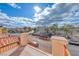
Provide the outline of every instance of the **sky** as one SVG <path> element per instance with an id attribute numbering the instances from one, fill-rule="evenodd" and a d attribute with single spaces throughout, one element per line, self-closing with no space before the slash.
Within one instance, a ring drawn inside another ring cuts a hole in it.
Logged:
<path id="1" fill-rule="evenodd" d="M 78 26 L 79 24 L 79 4 L 77 3 L 0 3 L 0 25 L 2 25 L 6 27 L 14 28 L 28 26 L 29 28 L 29 26 L 33 27 L 38 26 L 49 26 L 55 23 L 59 25 L 68 24 L 72 24 Z"/>

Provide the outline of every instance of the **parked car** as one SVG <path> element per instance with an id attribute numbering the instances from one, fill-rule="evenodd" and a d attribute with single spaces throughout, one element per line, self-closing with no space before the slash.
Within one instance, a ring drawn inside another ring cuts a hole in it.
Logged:
<path id="1" fill-rule="evenodd" d="M 31 41 L 30 43 L 29 41 L 29 44 L 35 47 L 39 47 L 39 44 L 36 42 L 35 41 Z"/>
<path id="2" fill-rule="evenodd" d="M 78 45 L 79 45 L 79 36 L 74 36 L 76 37 L 72 37 L 70 40 L 69 38 L 69 44 Z"/>
<path id="3" fill-rule="evenodd" d="M 40 39 L 49 40 L 52 35 L 51 33 L 41 32 L 43 33 L 39 33 L 38 35 Z"/>
<path id="4" fill-rule="evenodd" d="M 38 33 L 32 33 L 29 35 L 38 36 L 40 39 L 49 40 L 49 38 L 54 34 L 51 33 L 42 32 Z"/>

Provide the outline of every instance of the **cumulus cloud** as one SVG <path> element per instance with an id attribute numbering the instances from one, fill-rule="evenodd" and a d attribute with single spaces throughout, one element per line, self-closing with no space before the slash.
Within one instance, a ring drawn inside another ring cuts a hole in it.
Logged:
<path id="1" fill-rule="evenodd" d="M 42 12 L 38 13 L 36 12 L 34 15 L 34 20 L 36 21 L 40 21 L 41 19 L 45 19 L 45 16 L 49 15 L 51 10 L 51 8 L 50 7 L 46 7 Z"/>
<path id="2" fill-rule="evenodd" d="M 0 12 L 0 25 L 2 25 L 8 27 L 15 27 L 13 28 L 18 27 L 30 26 L 34 25 L 34 24 L 32 20 L 32 19 L 27 18 L 23 17 L 12 17 L 7 15 L 7 14 Z"/>
<path id="3" fill-rule="evenodd" d="M 21 9 L 21 6 L 18 5 L 14 3 L 8 3 L 8 5 L 12 6 L 10 7 Z"/>
<path id="4" fill-rule="evenodd" d="M 38 13 L 37 13 L 34 15 L 35 17 L 38 21 L 35 23 L 38 25 L 42 25 L 46 26 L 51 24 L 58 23 L 59 25 L 63 25 L 64 23 L 69 24 L 74 24 L 79 23 L 79 7 L 78 8 L 79 4 L 71 3 L 73 4 L 69 3 L 60 3 L 52 5 L 52 7 L 46 7 L 42 12 Z M 74 21 L 77 19 L 78 21 Z"/>
<path id="5" fill-rule="evenodd" d="M 79 4 L 73 4 L 75 3 L 70 4 L 66 3 L 59 3 L 57 4 L 52 5 L 52 7 L 47 7 L 43 10 L 39 12 L 36 12 L 34 15 L 33 19 L 26 18 L 22 17 L 10 17 L 6 15 L 8 14 L 2 13 L 0 14 L 1 16 L 0 17 L 1 19 L 5 19 L 9 20 L 9 22 L 7 21 L 8 22 L 4 21 L 7 23 L 4 23 L 8 25 L 6 26 L 11 26 L 9 25 L 16 27 L 23 26 L 27 26 L 25 25 L 29 26 L 33 26 L 31 25 L 38 26 L 48 26 L 53 24 L 56 23 L 60 25 L 63 25 L 64 23 L 69 24 L 78 24 L 79 22 L 79 6 L 78 8 Z"/>
<path id="6" fill-rule="evenodd" d="M 34 6 L 34 9 L 37 13 L 41 11 L 41 8 L 37 6 Z"/>
<path id="7" fill-rule="evenodd" d="M 0 12 L 0 21 L 2 19 L 6 20 L 4 19 L 9 19 L 9 16 L 8 18 L 7 14 Z"/>
<path id="8" fill-rule="evenodd" d="M 63 25 L 64 23 L 69 24 L 79 25 L 79 4 L 71 3 L 73 4 L 69 3 L 58 3 L 60 4 L 55 4 L 51 6 L 53 7 L 47 7 L 43 10 L 39 12 L 36 12 L 34 15 L 33 19 L 31 19 L 23 17 L 9 17 L 7 14 L 0 12 L 0 24 L 1 24 L 12 27 L 20 27 L 23 26 L 21 27 L 26 26 L 33 26 L 31 25 L 38 26 L 49 26 L 55 23 L 57 23 L 59 25 Z M 3 20 L 5 21 L 2 21 Z"/>

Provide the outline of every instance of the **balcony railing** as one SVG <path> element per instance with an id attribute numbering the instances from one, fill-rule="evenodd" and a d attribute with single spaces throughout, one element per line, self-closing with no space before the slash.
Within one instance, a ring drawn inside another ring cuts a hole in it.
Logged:
<path id="1" fill-rule="evenodd" d="M 4 37 L 0 38 L 0 55 L 5 55 L 6 52 L 6 55 L 32 55 L 33 56 L 33 55 L 37 55 L 40 56 L 40 55 L 43 55 L 43 56 L 51 56 L 52 55 L 52 56 L 69 56 L 70 54 L 67 48 L 67 44 L 68 44 L 67 40 L 64 37 L 53 36 L 50 38 L 51 39 L 51 43 L 52 43 L 52 54 L 49 54 L 49 53 L 43 51 L 36 47 L 33 47 L 36 43 L 33 43 L 34 41 L 32 41 L 33 36 L 30 36 L 29 34 L 26 33 L 22 33 L 19 35 L 19 37 L 16 36 L 8 36 L 6 35 Z M 29 45 L 29 43 L 32 43 L 32 46 L 31 45 Z M 10 54 L 9 51 L 12 53 Z M 19 47 L 19 48 L 16 48 L 16 47 Z M 10 51 L 13 50 L 13 52 Z M 15 50 L 13 50 L 14 48 Z M 3 35 L 3 34 L 2 35 Z M 24 48 L 23 47 L 24 47 Z M 16 48 L 16 49 L 15 48 Z M 22 48 L 23 48 L 23 49 Z M 18 53 L 18 54 L 17 54 Z"/>

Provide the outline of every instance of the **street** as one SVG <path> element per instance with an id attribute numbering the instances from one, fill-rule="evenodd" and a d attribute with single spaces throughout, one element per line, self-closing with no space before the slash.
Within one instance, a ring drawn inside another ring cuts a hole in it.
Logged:
<path id="1" fill-rule="evenodd" d="M 35 38 L 33 38 L 33 40 L 39 43 L 39 49 L 40 49 L 46 52 L 51 53 L 52 53 L 51 41 L 48 41 L 40 39 L 37 37 Z M 68 44 L 68 49 L 70 53 L 71 56 L 79 56 L 79 46 Z"/>
<path id="2" fill-rule="evenodd" d="M 68 48 L 71 55 L 72 56 L 79 56 L 79 46 L 74 45 L 70 45 L 69 43 Z"/>
<path id="3" fill-rule="evenodd" d="M 31 39 L 37 42 L 38 42 L 39 46 L 39 50 L 40 49 L 46 52 L 51 53 L 52 53 L 51 41 L 48 41 L 40 39 L 37 37 L 34 38 L 34 37 Z"/>

